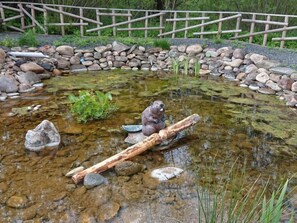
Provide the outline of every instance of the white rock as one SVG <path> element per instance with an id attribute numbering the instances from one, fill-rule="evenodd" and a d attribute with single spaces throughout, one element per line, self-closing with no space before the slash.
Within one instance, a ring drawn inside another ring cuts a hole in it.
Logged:
<path id="1" fill-rule="evenodd" d="M 256 80 L 262 83 L 266 83 L 269 79 L 269 75 L 267 73 L 263 72 L 261 73 L 256 76 Z"/>
<path id="2" fill-rule="evenodd" d="M 151 172 L 151 177 L 158 179 L 160 181 L 166 181 L 179 175 L 183 172 L 183 170 L 179 168 L 175 167 L 163 167 L 165 168 L 156 169 Z"/>

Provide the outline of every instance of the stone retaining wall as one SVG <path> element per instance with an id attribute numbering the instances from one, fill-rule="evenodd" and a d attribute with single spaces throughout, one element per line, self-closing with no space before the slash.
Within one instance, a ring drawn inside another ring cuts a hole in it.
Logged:
<path id="1" fill-rule="evenodd" d="M 205 75 L 220 76 L 231 81 L 237 81 L 240 86 L 249 88 L 254 91 L 265 94 L 277 94 L 288 106 L 297 107 L 297 71 L 293 69 L 281 66 L 279 62 L 270 60 L 265 56 L 258 54 L 247 54 L 241 49 L 233 49 L 230 47 L 223 47 L 218 49 L 210 48 L 203 48 L 200 44 L 172 46 L 170 50 L 163 50 L 160 48 L 146 48 L 142 46 L 127 46 L 116 42 L 103 46 L 98 46 L 93 49 L 77 49 L 66 45 L 57 47 L 45 45 L 39 48 L 32 47 L 26 48 L 17 47 L 13 48 L 0 48 L 0 101 L 4 101 L 9 97 L 18 97 L 19 93 L 34 91 L 37 88 L 42 87 L 42 80 L 48 78 L 66 73 L 107 70 L 116 69 L 154 71 L 162 70 L 171 72 L 174 61 L 178 61 L 182 72 L 184 61 L 188 61 L 189 73 L 193 73 L 195 63 L 200 62 L 200 75 Z M 7 54 L 12 51 L 31 52 L 42 52 L 50 58 L 26 58 L 13 58 Z"/>

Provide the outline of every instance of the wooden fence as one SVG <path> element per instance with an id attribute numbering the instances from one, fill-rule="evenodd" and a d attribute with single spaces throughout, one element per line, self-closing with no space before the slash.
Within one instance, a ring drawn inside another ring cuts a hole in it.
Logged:
<path id="1" fill-rule="evenodd" d="M 297 41 L 297 15 L 284 15 L 276 14 L 214 11 L 168 11 L 146 10 L 80 7 L 65 5 L 60 5 L 20 2 L 6 2 L 0 2 L 0 26 L 19 32 L 24 32 L 29 29 L 33 29 L 46 34 L 56 34 L 65 35 L 76 30 L 83 36 L 90 33 L 95 35 L 114 36 L 142 37 L 177 38 L 203 38 L 207 36 L 213 35 L 217 38 L 246 41 L 252 44 L 255 38 L 260 38 L 263 46 L 266 46 L 269 38 L 272 41 L 280 42 L 280 48 L 284 48 L 286 41 Z"/>

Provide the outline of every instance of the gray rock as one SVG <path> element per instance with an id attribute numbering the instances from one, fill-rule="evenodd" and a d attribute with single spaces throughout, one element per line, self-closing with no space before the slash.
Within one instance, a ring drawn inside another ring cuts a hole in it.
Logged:
<path id="1" fill-rule="evenodd" d="M 83 65 L 72 65 L 70 68 L 70 70 L 72 73 L 85 72 L 87 71 L 87 68 Z"/>
<path id="2" fill-rule="evenodd" d="M 231 57 L 233 54 L 233 49 L 230 47 L 221 47 L 223 48 L 219 48 L 217 51 L 218 55 L 220 55 L 222 57 L 231 58 Z"/>
<path id="3" fill-rule="evenodd" d="M 271 88 L 272 90 L 277 91 L 281 91 L 282 90 L 280 86 L 278 84 L 271 80 L 269 80 L 266 82 L 266 86 Z"/>
<path id="4" fill-rule="evenodd" d="M 98 186 L 107 182 L 106 177 L 105 179 L 102 175 L 95 173 L 91 173 L 87 174 L 84 178 L 84 183 L 83 181 L 84 186 L 88 189 L 90 189 L 94 187 Z"/>
<path id="5" fill-rule="evenodd" d="M 291 90 L 292 85 L 294 82 L 293 80 L 286 76 L 282 76 L 282 77 L 278 82 L 277 84 L 283 89 L 286 90 Z"/>
<path id="6" fill-rule="evenodd" d="M 156 169 L 151 172 L 151 177 L 152 177 L 160 181 L 166 181 L 172 178 L 179 176 L 183 171 L 182 169 L 175 167 L 163 167 L 165 168 Z"/>
<path id="7" fill-rule="evenodd" d="M 82 64 L 83 65 L 88 67 L 89 66 L 93 65 L 93 62 L 91 61 L 83 61 Z"/>
<path id="8" fill-rule="evenodd" d="M 73 47 L 65 45 L 64 45 L 57 47 L 56 50 L 59 54 L 63 55 L 72 56 L 74 55 L 74 51 Z"/>
<path id="9" fill-rule="evenodd" d="M 40 73 L 42 74 L 37 74 L 38 76 L 41 80 L 45 79 L 49 79 L 51 76 L 51 74 L 49 73 Z"/>
<path id="10" fill-rule="evenodd" d="M 129 59 L 125 56 L 115 56 L 115 61 L 121 62 L 125 62 Z"/>
<path id="11" fill-rule="evenodd" d="M 297 82 L 294 82 L 292 85 L 291 89 L 293 92 L 297 92 Z"/>
<path id="12" fill-rule="evenodd" d="M 0 64 L 4 64 L 5 62 L 6 53 L 5 52 L 1 47 L 0 50 Z"/>
<path id="13" fill-rule="evenodd" d="M 18 90 L 18 84 L 16 80 L 10 77 L 2 75 L 0 75 L 0 91 L 3 92 L 10 93 L 19 91 Z"/>
<path id="14" fill-rule="evenodd" d="M 256 76 L 259 74 L 255 73 L 250 73 L 246 76 L 246 80 L 250 81 L 251 79 L 252 81 L 256 80 Z"/>
<path id="15" fill-rule="evenodd" d="M 213 57 L 214 58 L 218 56 L 218 53 L 215 51 L 207 51 L 205 54 L 206 57 Z"/>
<path id="16" fill-rule="evenodd" d="M 259 88 L 258 91 L 260 93 L 270 95 L 274 95 L 275 93 L 275 91 L 270 88 Z"/>
<path id="17" fill-rule="evenodd" d="M 80 64 L 80 57 L 76 56 L 74 56 L 70 58 L 70 64 L 72 65 L 76 65 Z"/>
<path id="18" fill-rule="evenodd" d="M 283 67 L 273 67 L 275 68 L 272 68 L 271 67 L 270 72 L 282 75 L 286 75 L 289 76 L 294 73 L 296 73 L 296 70 L 292 69 L 293 68 Z"/>
<path id="19" fill-rule="evenodd" d="M 191 55 L 195 55 L 203 51 L 203 49 L 201 45 L 199 44 L 193 44 L 195 45 L 191 45 L 186 48 L 186 53 Z"/>
<path id="20" fill-rule="evenodd" d="M 112 48 L 110 48 L 106 46 L 97 46 L 99 47 L 95 47 L 95 51 L 96 51 L 101 54 L 105 52 L 110 50 Z"/>
<path id="21" fill-rule="evenodd" d="M 21 83 L 19 86 L 19 92 L 22 93 L 34 91 L 36 88 L 31 85 L 32 84 L 27 84 Z"/>
<path id="22" fill-rule="evenodd" d="M 247 66 L 245 70 L 245 74 L 246 72 L 247 74 L 257 72 L 258 68 L 253 64 L 251 64 Z"/>
<path id="23" fill-rule="evenodd" d="M 243 62 L 243 60 L 241 59 L 235 59 L 230 62 L 224 62 L 224 64 L 232 67 L 239 67 Z"/>
<path id="24" fill-rule="evenodd" d="M 267 73 L 263 72 L 261 73 L 256 76 L 256 80 L 262 83 L 266 83 L 269 79 L 269 75 Z"/>
<path id="25" fill-rule="evenodd" d="M 136 174 L 144 170 L 144 166 L 141 164 L 130 161 L 123 161 L 115 166 L 115 172 L 120 176 L 128 176 Z"/>
<path id="26" fill-rule="evenodd" d="M 57 68 L 60 69 L 65 69 L 66 70 L 70 68 L 70 62 L 67 60 L 63 58 L 62 58 L 58 60 L 58 63 Z"/>
<path id="27" fill-rule="evenodd" d="M 250 86 L 249 84 L 249 89 L 254 90 L 252 91 L 257 91 L 259 88 L 259 86 L 255 84 L 251 84 Z"/>
<path id="28" fill-rule="evenodd" d="M 97 71 L 101 70 L 101 68 L 98 64 L 94 64 L 88 67 L 89 72 L 90 71 Z"/>
<path id="29" fill-rule="evenodd" d="M 186 51 L 187 46 L 185 45 L 179 45 L 178 47 L 177 45 L 177 50 L 182 53 L 185 53 Z"/>
<path id="30" fill-rule="evenodd" d="M 121 53 L 119 52 L 125 51 L 130 49 L 131 48 L 121 43 L 119 43 L 116 41 L 115 40 L 112 44 L 112 49 L 115 51 Z"/>
<path id="31" fill-rule="evenodd" d="M 125 63 L 120 61 L 114 61 L 113 66 L 117 68 L 119 68 L 123 66 L 124 64 L 125 66 Z"/>
<path id="32" fill-rule="evenodd" d="M 20 69 L 25 72 L 32 71 L 30 72 L 39 73 L 43 73 L 45 71 L 43 67 L 40 66 L 34 62 L 27 62 L 29 63 L 25 63 L 20 66 Z"/>
<path id="33" fill-rule="evenodd" d="M 60 143 L 60 139 L 61 141 L 60 135 L 57 130 L 53 123 L 47 120 L 43 120 L 35 129 L 27 131 L 25 138 L 25 145 L 26 149 L 33 151 L 39 151 L 47 147 L 51 147 L 58 146 Z"/>
<path id="34" fill-rule="evenodd" d="M 237 48 L 237 50 L 236 48 L 233 52 L 233 57 L 236 59 L 242 59 L 243 60 L 245 56 L 245 51 L 242 49 Z"/>
<path id="35" fill-rule="evenodd" d="M 97 52 L 94 52 L 94 58 L 96 59 L 100 59 L 102 57 L 101 53 Z"/>
<path id="36" fill-rule="evenodd" d="M 35 73 L 33 72 L 28 71 L 30 72 L 19 72 L 17 76 L 18 81 L 22 84 L 27 84 L 31 85 L 37 83 L 41 81 L 40 77 Z"/>

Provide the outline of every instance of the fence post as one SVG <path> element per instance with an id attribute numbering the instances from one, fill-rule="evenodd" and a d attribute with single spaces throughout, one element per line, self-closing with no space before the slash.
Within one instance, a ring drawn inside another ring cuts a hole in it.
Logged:
<path id="1" fill-rule="evenodd" d="M 175 20 L 177 17 L 177 13 L 175 10 L 174 15 L 173 28 L 172 32 L 173 31 L 177 30 L 176 29 L 176 20 Z M 172 38 L 175 38 L 175 32 L 172 33 Z"/>
<path id="2" fill-rule="evenodd" d="M 35 12 L 34 8 L 31 8 L 31 14 L 34 19 L 35 19 Z M 32 20 L 33 31 L 35 32 L 36 30 L 35 26 L 37 25 L 35 24 L 34 20 Z M 32 4 L 32 6 L 33 6 L 33 5 Z"/>
<path id="3" fill-rule="evenodd" d="M 80 27 L 80 34 L 82 38 L 84 35 L 84 26 L 81 24 Z M 83 17 L 83 8 L 79 8 L 80 16 Z M 80 18 L 80 23 L 81 23 L 85 22 L 81 19 Z"/>
<path id="4" fill-rule="evenodd" d="M 239 30 L 240 29 L 241 17 L 238 17 L 237 19 L 236 26 L 235 30 Z M 237 37 L 238 35 L 237 31 L 234 36 Z"/>
<path id="5" fill-rule="evenodd" d="M 128 36 L 131 37 L 131 30 L 128 31 Z M 128 28 L 131 29 L 132 25 L 131 27 L 131 23 L 128 23 Z M 130 21 L 131 20 L 131 16 L 128 16 L 127 20 Z M 131 14 L 131 10 L 128 10 L 128 14 Z"/>
<path id="6" fill-rule="evenodd" d="M 204 31 L 204 25 L 202 25 L 200 31 L 202 34 Z M 202 13 L 202 17 L 206 17 L 206 14 L 204 13 Z M 205 22 L 204 18 L 201 22 L 201 24 L 204 24 Z M 201 33 L 200 38 L 203 39 L 203 34 L 202 35 Z"/>
<path id="7" fill-rule="evenodd" d="M 96 21 L 99 22 L 100 22 L 100 18 L 99 11 L 100 13 L 99 9 L 96 9 Z M 97 32 L 98 36 L 102 35 L 101 34 L 101 32 L 99 29 Z M 97 28 L 101 27 L 100 26 L 100 24 L 97 24 Z"/>
<path id="8" fill-rule="evenodd" d="M 22 15 L 21 20 L 21 30 L 25 31 L 25 17 L 24 13 L 22 9 L 22 4 L 20 3 L 19 2 L 18 6 L 21 11 L 20 12 L 21 17 Z"/>
<path id="9" fill-rule="evenodd" d="M 263 41 L 262 45 L 265 46 L 266 46 L 267 42 L 267 39 L 268 35 L 266 32 L 263 37 Z M 269 25 L 267 22 L 265 26 L 265 31 L 268 31 L 269 29 Z M 268 14 L 267 17 L 266 21 L 269 22 L 271 18 L 270 14 L 269 16 Z"/>
<path id="10" fill-rule="evenodd" d="M 48 32 L 48 15 L 46 7 L 46 5 L 43 5 L 44 14 L 43 12 L 44 16 L 44 23 L 45 33 L 47 36 Z"/>
<path id="11" fill-rule="evenodd" d="M 188 30 L 185 30 L 184 34 L 184 38 L 188 38 L 187 37 Z M 185 23 L 185 28 L 189 27 L 188 26 L 188 20 L 186 20 Z M 190 18 L 189 17 L 189 12 L 186 12 L 186 19 Z"/>
<path id="12" fill-rule="evenodd" d="M 2 8 L 2 3 L 0 3 L 0 14 L 2 21 L 3 19 L 3 24 L 5 24 L 4 19 L 5 21 L 5 16 L 3 6 Z"/>
<path id="13" fill-rule="evenodd" d="M 217 38 L 220 39 L 221 37 L 222 28 L 222 24 L 221 20 L 218 24 L 218 31 Z M 221 13 L 219 13 L 219 19 L 222 19 L 223 18 L 223 14 Z"/>
<path id="14" fill-rule="evenodd" d="M 115 15 L 112 15 L 112 24 L 114 25 L 116 22 Z M 113 36 L 116 36 L 116 27 L 113 27 Z M 112 14 L 115 14 L 115 10 L 112 10 Z"/>
<path id="15" fill-rule="evenodd" d="M 60 14 L 59 12 L 60 16 L 61 30 L 62 36 L 65 36 L 65 32 L 64 21 L 64 16 L 61 12 Z M 59 6 L 59 10 L 62 11 L 63 11 L 63 7 L 61 6 Z"/>
<path id="16" fill-rule="evenodd" d="M 144 35 L 146 39 L 147 37 L 147 30 L 148 24 L 148 20 L 146 17 L 145 22 L 145 30 L 144 34 L 146 35 Z M 148 14 L 148 11 L 145 11 L 145 15 L 147 18 Z"/>
<path id="17" fill-rule="evenodd" d="M 159 34 L 162 34 L 163 33 L 163 29 L 162 28 L 164 24 L 164 22 L 163 17 L 164 19 L 163 15 L 164 14 L 160 15 L 160 27 Z M 162 38 L 161 36 L 160 38 Z"/>
<path id="18" fill-rule="evenodd" d="M 252 22 L 251 25 L 250 30 L 250 34 L 253 34 L 255 26 L 255 22 Z M 249 38 L 249 43 L 252 43 L 253 39 L 253 35 L 250 35 Z M 256 14 L 254 14 L 253 13 L 252 18 L 253 21 L 256 20 Z"/>
<path id="19" fill-rule="evenodd" d="M 285 43 L 285 39 L 287 31 L 285 29 L 282 33 L 282 37 L 283 41 L 282 39 L 280 43 L 280 48 L 284 48 Z M 287 23 L 288 23 L 289 19 L 288 15 L 287 17 L 286 15 L 285 18 L 284 22 Z M 287 28 L 287 26 L 284 26 L 284 28 Z"/>

